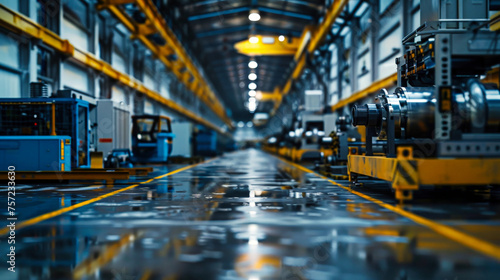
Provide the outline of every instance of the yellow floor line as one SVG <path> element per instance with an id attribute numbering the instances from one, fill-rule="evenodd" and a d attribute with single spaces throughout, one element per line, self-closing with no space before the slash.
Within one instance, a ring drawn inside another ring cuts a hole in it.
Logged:
<path id="1" fill-rule="evenodd" d="M 108 197 L 127 191 L 136 187 L 142 184 L 146 184 L 158 179 L 173 175 L 180 172 L 184 171 L 197 166 L 201 164 L 207 163 L 215 159 L 211 159 L 206 161 L 184 167 L 143 182 L 138 183 L 103 195 L 97 197 L 92 199 L 87 200 L 71 206 L 63 208 L 29 219 L 18 224 L 16 224 L 16 230 L 30 226 L 40 222 L 63 214 L 73 210 L 90 204 L 101 200 Z M 11 230 L 7 227 L 0 230 L 0 236 L 7 234 Z"/>
<path id="2" fill-rule="evenodd" d="M 448 238 L 469 248 L 500 261 L 500 246 L 487 242 L 448 226 L 438 223 L 405 210 L 398 206 L 394 206 L 383 202 L 382 201 L 344 186 L 324 176 L 320 175 L 309 169 L 295 163 L 276 156 L 272 155 L 280 160 L 297 168 L 305 172 L 313 174 L 323 179 L 327 180 L 331 183 L 344 189 L 352 193 L 379 205 L 398 214 L 432 230 L 439 234 Z"/>

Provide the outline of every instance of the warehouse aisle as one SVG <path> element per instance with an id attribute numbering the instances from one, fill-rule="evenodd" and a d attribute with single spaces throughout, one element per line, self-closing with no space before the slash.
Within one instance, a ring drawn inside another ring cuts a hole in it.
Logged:
<path id="1" fill-rule="evenodd" d="M 177 169 L 177 173 L 152 180 L 145 178 L 134 178 L 133 182 L 146 182 L 130 188 L 131 183 L 114 186 L 113 190 L 127 189 L 124 191 L 18 230 L 16 238 L 18 279 L 38 278 L 49 279 L 253 279 L 500 279 L 500 271 L 498 262 L 446 238 L 401 216 L 314 175 L 257 150 L 246 150 L 232 153 L 193 167 L 164 169 L 161 174 Z M 94 186 L 80 187 L 48 186 L 37 192 L 19 189 L 19 200 L 30 201 L 20 208 L 18 217 L 26 219 L 41 214 L 40 208 L 47 212 L 67 207 L 112 191 Z M 0 278 L 5 279 L 13 275 L 2 272 Z M 436 215 L 446 215 L 445 210 L 439 209 Z M 48 204 L 52 207 L 36 207 Z"/>

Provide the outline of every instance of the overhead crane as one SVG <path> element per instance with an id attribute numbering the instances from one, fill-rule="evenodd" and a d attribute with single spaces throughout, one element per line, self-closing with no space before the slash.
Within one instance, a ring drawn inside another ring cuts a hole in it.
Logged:
<path id="1" fill-rule="evenodd" d="M 284 96 L 288 94 L 294 81 L 298 79 L 303 71 L 306 67 L 306 56 L 310 54 L 319 47 L 327 33 L 331 29 L 337 18 L 346 6 L 348 1 L 335 1 L 328 10 L 321 24 L 317 27 L 307 26 L 299 39 L 299 46 L 294 54 L 294 61 L 295 65 L 289 78 L 283 86 L 277 86 L 273 92 L 262 92 L 260 101 L 274 101 L 274 106 L 270 114 L 270 117 L 274 115 L 279 107 Z M 353 93 L 351 96 L 341 100 L 331 107 L 331 111 L 335 111 L 378 91 L 382 88 L 391 86 L 396 84 L 397 78 L 395 71 L 393 74 L 374 82 L 366 88 Z M 265 47 L 257 51 L 246 47 L 250 44 L 243 44 L 241 42 L 234 46 L 246 55 L 256 55 L 257 53 L 261 55 L 275 55 L 275 51 L 269 52 Z M 256 45 L 255 49 L 259 48 Z M 285 53 L 284 51 L 281 55 Z"/>
<path id="2" fill-rule="evenodd" d="M 261 35 L 252 35 L 250 39 L 239 42 L 234 45 L 235 49 L 240 53 L 244 54 L 248 56 L 259 56 L 264 55 L 279 56 L 294 55 L 299 47 L 300 38 L 294 37 L 286 37 L 282 35 L 277 36 Z"/>
<path id="3" fill-rule="evenodd" d="M 256 97 L 261 101 L 274 101 L 274 107 L 270 114 L 271 117 L 275 114 L 281 103 L 283 97 L 289 93 L 293 82 L 299 78 L 306 66 L 307 56 L 312 53 L 319 47 L 334 23 L 336 19 L 344 9 L 348 2 L 345 0 L 334 1 L 326 13 L 322 22 L 317 27 L 313 26 L 306 26 L 304 29 L 300 38 L 292 37 L 284 39 L 289 42 L 279 43 L 279 36 L 265 36 L 259 35 L 251 36 L 259 39 L 254 42 L 246 40 L 236 43 L 234 47 L 241 53 L 249 56 L 270 55 L 274 56 L 287 55 L 293 55 L 295 65 L 290 76 L 284 85 L 275 87 L 274 92 L 262 92 Z M 264 39 L 271 40 L 272 38 L 273 43 L 267 43 L 263 42 Z"/>

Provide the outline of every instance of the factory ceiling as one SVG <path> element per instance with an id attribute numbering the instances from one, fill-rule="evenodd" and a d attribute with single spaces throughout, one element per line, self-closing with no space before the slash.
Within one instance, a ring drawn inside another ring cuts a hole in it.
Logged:
<path id="1" fill-rule="evenodd" d="M 258 102 L 254 109 L 249 102 L 249 86 L 253 81 L 256 85 L 257 91 L 272 92 L 276 86 L 283 86 L 292 70 L 293 55 L 272 56 L 268 55 L 248 55 L 242 54 L 233 46 L 237 43 L 244 41 L 255 35 L 274 36 L 289 43 L 295 38 L 300 37 L 305 27 L 312 24 L 317 24 L 325 12 L 325 4 L 332 1 L 318 0 L 177 0 L 157 1 L 157 6 L 188 51 L 202 66 L 208 79 L 212 84 L 233 121 L 251 121 L 254 112 L 269 112 L 273 107 L 272 102 Z M 256 61 L 258 66 L 252 70 L 249 66 L 251 60 Z M 254 81 L 249 79 L 250 73 L 255 73 L 257 77 Z"/>

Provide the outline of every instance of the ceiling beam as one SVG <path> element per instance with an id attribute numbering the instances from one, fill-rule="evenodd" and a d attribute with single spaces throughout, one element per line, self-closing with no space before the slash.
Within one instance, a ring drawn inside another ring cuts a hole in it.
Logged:
<path id="1" fill-rule="evenodd" d="M 246 7 L 240 7 L 232 9 L 224 10 L 196 15 L 190 16 L 188 17 L 188 21 L 195 21 L 199 20 L 206 19 L 228 15 L 241 13 L 248 12 L 252 9 L 257 9 L 261 12 L 269 13 L 289 17 L 296 18 L 304 20 L 309 21 L 313 20 L 313 17 L 309 15 L 293 12 L 282 10 L 271 8 L 261 6 L 253 7 L 248 6 Z"/>

